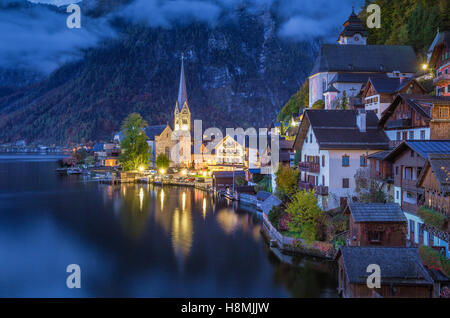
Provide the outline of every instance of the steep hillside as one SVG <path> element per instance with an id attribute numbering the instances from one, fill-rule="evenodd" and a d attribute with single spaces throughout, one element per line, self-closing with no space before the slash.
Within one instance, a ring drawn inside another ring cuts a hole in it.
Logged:
<path id="1" fill-rule="evenodd" d="M 212 28 L 204 24 L 191 24 L 187 26 L 177 26 L 170 29 L 126 25 L 118 20 L 116 26 L 121 35 L 118 39 L 86 52 L 83 60 L 65 65 L 50 75 L 48 79 L 28 87 L 15 90 L 11 95 L 0 98 L 0 143 L 23 139 L 32 142 L 44 142 L 61 144 L 92 140 L 107 140 L 119 129 L 121 121 L 131 112 L 139 112 L 150 124 L 165 123 L 171 120 L 177 93 L 181 53 L 184 52 L 188 91 L 193 118 L 204 120 L 204 126 L 212 127 L 261 126 L 268 125 L 276 116 L 281 107 L 300 86 L 310 71 L 318 44 L 291 42 L 278 38 L 277 20 L 268 12 L 252 15 L 242 12 L 237 19 Z"/>

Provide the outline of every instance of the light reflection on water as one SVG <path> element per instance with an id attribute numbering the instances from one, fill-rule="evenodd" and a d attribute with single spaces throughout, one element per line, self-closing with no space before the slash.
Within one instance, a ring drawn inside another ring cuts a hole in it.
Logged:
<path id="1" fill-rule="evenodd" d="M 63 177 L 54 174 L 56 164 L 51 162 L 5 161 L 0 163 L 0 171 L 7 171 L 0 180 L 0 271 L 0 297 L 188 297 L 335 297 L 336 277 L 326 262 L 298 258 L 299 266 L 294 268 L 280 263 L 270 251 L 261 236 L 259 221 L 256 215 L 240 210 L 237 205 L 227 200 L 218 199 L 208 193 L 190 188 L 176 188 L 129 184 L 116 186 L 85 182 L 77 176 Z M 66 275 L 64 264 L 79 263 L 84 273 L 83 290 L 68 290 L 65 286 Z"/>

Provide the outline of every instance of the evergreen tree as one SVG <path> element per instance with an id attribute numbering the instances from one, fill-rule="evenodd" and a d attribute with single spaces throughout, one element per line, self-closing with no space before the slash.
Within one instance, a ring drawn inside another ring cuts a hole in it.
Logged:
<path id="1" fill-rule="evenodd" d="M 348 100 L 346 91 L 344 89 L 343 94 L 343 96 L 342 96 L 340 108 L 343 110 L 348 110 L 349 108 L 349 102 Z"/>

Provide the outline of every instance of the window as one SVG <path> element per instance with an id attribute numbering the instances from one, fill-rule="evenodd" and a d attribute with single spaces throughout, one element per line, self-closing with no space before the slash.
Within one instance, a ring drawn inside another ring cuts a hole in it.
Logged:
<path id="1" fill-rule="evenodd" d="M 367 165 L 367 158 L 364 156 L 360 156 L 360 166 L 362 167 L 366 167 Z"/>
<path id="2" fill-rule="evenodd" d="M 399 141 L 401 140 L 401 133 L 399 132 L 396 133 L 397 139 L 396 137 L 397 141 Z"/>
<path id="3" fill-rule="evenodd" d="M 322 185 L 325 186 L 325 177 L 326 176 L 322 175 Z"/>
<path id="4" fill-rule="evenodd" d="M 425 140 L 425 131 L 423 130 L 420 131 L 420 136 L 421 140 Z"/>
<path id="5" fill-rule="evenodd" d="M 433 246 L 434 244 L 434 238 L 433 233 L 432 235 L 429 231 L 428 234 L 428 244 L 429 246 Z"/>
<path id="6" fill-rule="evenodd" d="M 380 170 L 380 162 L 378 159 L 376 162 L 376 171 L 379 172 Z"/>
<path id="7" fill-rule="evenodd" d="M 410 233 L 413 234 L 415 233 L 415 222 L 413 220 L 409 220 L 409 225 Z"/>
<path id="8" fill-rule="evenodd" d="M 409 134 L 409 140 L 414 140 L 414 131 L 410 131 Z"/>
<path id="9" fill-rule="evenodd" d="M 399 175 L 399 169 L 398 165 L 395 169 L 395 174 L 398 175 Z"/>
<path id="10" fill-rule="evenodd" d="M 403 132 L 402 135 L 402 140 L 407 140 L 407 132 Z"/>
<path id="11" fill-rule="evenodd" d="M 368 233 L 368 239 L 370 242 L 377 243 L 382 241 L 382 239 L 383 233 L 379 231 L 371 231 L 369 232 Z"/>
<path id="12" fill-rule="evenodd" d="M 343 156 L 342 159 L 342 166 L 345 167 L 349 167 L 350 165 L 349 159 L 350 160 L 349 156 Z"/>
<path id="13" fill-rule="evenodd" d="M 399 200 L 399 191 L 396 191 L 396 199 Z"/>
<path id="14" fill-rule="evenodd" d="M 313 137 L 311 132 L 310 137 L 310 142 L 313 143 Z"/>
<path id="15" fill-rule="evenodd" d="M 322 155 L 322 167 L 325 167 L 325 157 L 326 156 Z"/>
<path id="16" fill-rule="evenodd" d="M 412 159 L 414 156 L 414 152 L 415 151 L 411 150 L 411 155 Z"/>
<path id="17" fill-rule="evenodd" d="M 349 181 L 349 179 L 348 178 L 344 178 L 343 181 L 343 188 L 346 189 L 350 188 Z"/>
<path id="18" fill-rule="evenodd" d="M 439 110 L 439 118 L 448 118 L 449 116 L 449 107 L 440 107 Z"/>
<path id="19" fill-rule="evenodd" d="M 413 180 L 413 169 L 410 167 L 406 167 L 405 170 L 405 174 L 404 179 L 409 180 Z"/>

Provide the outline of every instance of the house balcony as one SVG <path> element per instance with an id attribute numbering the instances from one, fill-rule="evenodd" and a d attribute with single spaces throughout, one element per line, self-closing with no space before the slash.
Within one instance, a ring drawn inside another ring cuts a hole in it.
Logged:
<path id="1" fill-rule="evenodd" d="M 324 186 L 316 186 L 310 183 L 301 181 L 299 183 L 299 189 L 303 191 L 308 191 L 315 190 L 316 194 L 322 196 L 327 196 L 328 194 L 328 187 Z"/>
<path id="2" fill-rule="evenodd" d="M 407 129 L 412 128 L 412 119 L 399 119 L 397 120 L 392 120 L 388 122 L 387 123 L 387 128 L 390 129 Z"/>
<path id="3" fill-rule="evenodd" d="M 450 82 L 450 74 L 441 74 L 433 79 L 433 83 L 435 86 L 440 85 L 442 85 Z"/>
<path id="4" fill-rule="evenodd" d="M 320 164 L 318 163 L 306 162 L 302 162 L 300 163 L 299 164 L 299 170 L 305 172 L 316 173 L 320 173 Z"/>
<path id="5" fill-rule="evenodd" d="M 377 180 L 389 183 L 391 183 L 394 181 L 391 172 L 384 172 L 371 170 L 370 173 L 371 178 Z"/>
<path id="6" fill-rule="evenodd" d="M 403 201 L 402 200 L 401 207 L 404 212 L 405 212 L 416 215 L 417 213 L 417 208 L 418 210 L 417 204 L 407 203 L 409 202 Z"/>
<path id="7" fill-rule="evenodd" d="M 417 185 L 417 180 L 402 179 L 401 183 L 402 189 L 403 189 L 407 191 L 420 194 L 424 194 L 424 189 L 422 188 L 418 188 Z"/>

